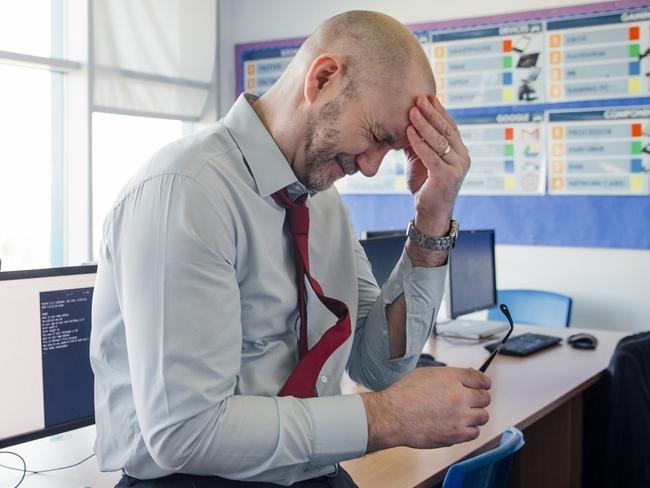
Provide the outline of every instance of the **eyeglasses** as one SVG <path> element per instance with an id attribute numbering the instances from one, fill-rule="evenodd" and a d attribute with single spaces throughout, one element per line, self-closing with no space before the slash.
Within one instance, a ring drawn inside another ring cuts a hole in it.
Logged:
<path id="1" fill-rule="evenodd" d="M 487 369 L 493 360 L 503 347 L 513 331 L 514 327 L 513 321 L 507 306 L 504 304 L 500 304 L 500 309 L 501 311 L 507 319 L 509 324 L 509 330 L 498 345 L 495 347 L 487 359 L 479 369 L 479 371 L 484 373 Z"/>

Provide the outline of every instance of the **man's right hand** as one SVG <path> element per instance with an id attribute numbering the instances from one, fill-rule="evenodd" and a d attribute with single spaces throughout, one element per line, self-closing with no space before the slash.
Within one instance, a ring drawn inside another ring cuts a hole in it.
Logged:
<path id="1" fill-rule="evenodd" d="M 433 448 L 446 446 L 475 439 L 479 436 L 479 426 L 486 424 L 490 416 L 485 409 L 491 401 L 488 390 L 491 386 L 491 381 L 488 376 L 473 369 L 445 367 L 417 368 L 383 391 L 362 394 L 368 421 L 368 452 L 399 446 L 406 446 L 416 448 Z"/>

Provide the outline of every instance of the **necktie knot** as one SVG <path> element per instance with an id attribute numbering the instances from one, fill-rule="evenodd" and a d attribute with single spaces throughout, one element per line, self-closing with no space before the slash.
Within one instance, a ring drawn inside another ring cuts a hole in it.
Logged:
<path id="1" fill-rule="evenodd" d="M 291 231 L 293 235 L 308 235 L 309 225 L 309 210 L 305 202 L 306 202 L 307 194 L 300 195 L 294 202 L 289 196 L 287 190 L 284 188 L 272 194 L 272 196 L 276 203 L 287 210 Z"/>

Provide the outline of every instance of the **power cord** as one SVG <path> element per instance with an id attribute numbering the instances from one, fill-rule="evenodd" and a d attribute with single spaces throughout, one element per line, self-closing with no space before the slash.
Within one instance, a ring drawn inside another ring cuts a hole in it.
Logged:
<path id="1" fill-rule="evenodd" d="M 80 461 L 76 463 L 66 466 L 48 469 L 38 470 L 29 470 L 23 457 L 15 452 L 7 451 L 0 451 L 0 454 L 10 454 L 15 456 L 19 458 L 23 465 L 23 469 L 7 466 L 0 463 L 0 467 L 11 470 L 18 471 L 22 472 L 22 476 L 18 483 L 16 484 L 14 488 L 18 488 L 22 483 L 27 473 L 34 474 L 44 473 L 67 469 L 70 468 L 75 467 L 83 463 L 89 459 L 95 456 L 95 452 Z"/>
<path id="2" fill-rule="evenodd" d="M 9 469 L 18 471 L 22 471 L 22 476 L 21 478 L 15 486 L 14 488 L 18 488 L 25 478 L 27 471 L 26 463 L 23 457 L 16 453 L 8 451 L 0 451 L 0 454 L 10 454 L 15 456 L 19 458 L 21 461 L 23 465 L 23 469 L 21 470 L 16 468 L 5 466 L 0 464 L 0 466 Z"/>

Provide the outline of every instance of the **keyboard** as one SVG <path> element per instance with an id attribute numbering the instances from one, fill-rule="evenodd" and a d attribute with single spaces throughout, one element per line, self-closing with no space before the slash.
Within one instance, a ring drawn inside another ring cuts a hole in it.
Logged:
<path id="1" fill-rule="evenodd" d="M 546 348 L 556 345 L 563 339 L 559 337 L 532 333 L 525 333 L 510 338 L 504 345 L 499 354 L 519 356 L 525 356 Z M 492 352 L 499 342 L 494 342 L 484 346 L 488 351 Z"/>

